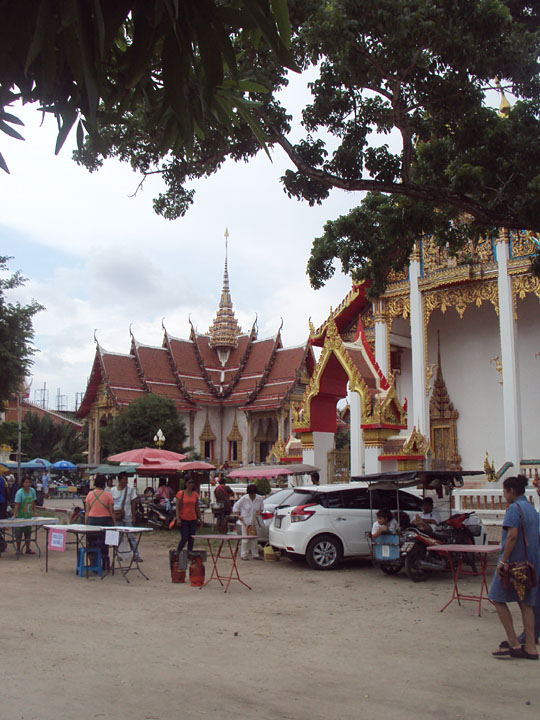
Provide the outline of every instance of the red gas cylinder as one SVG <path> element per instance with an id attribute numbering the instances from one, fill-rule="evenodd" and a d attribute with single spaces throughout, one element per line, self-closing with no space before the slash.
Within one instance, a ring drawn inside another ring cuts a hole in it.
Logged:
<path id="1" fill-rule="evenodd" d="M 192 561 L 189 571 L 190 585 L 195 587 L 199 587 L 204 584 L 205 574 L 205 567 L 201 557 L 195 557 Z"/>

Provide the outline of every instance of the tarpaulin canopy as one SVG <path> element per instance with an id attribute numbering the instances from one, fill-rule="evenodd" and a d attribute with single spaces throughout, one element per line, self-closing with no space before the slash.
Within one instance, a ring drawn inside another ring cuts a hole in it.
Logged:
<path id="1" fill-rule="evenodd" d="M 107 460 L 114 462 L 142 463 L 146 460 L 150 461 L 155 460 L 165 460 L 180 461 L 185 459 L 187 455 L 157 448 L 146 447 L 144 448 L 139 448 L 115 454 L 108 457 Z"/>
<path id="2" fill-rule="evenodd" d="M 463 476 L 482 475 L 483 471 L 468 471 L 440 469 L 442 470 L 428 470 L 384 472 L 358 476 L 352 476 L 350 481 L 355 482 L 359 481 L 368 483 L 370 489 L 396 489 L 423 485 L 425 489 L 436 489 L 443 485 L 454 486 L 458 487 L 463 485 Z"/>
<path id="3" fill-rule="evenodd" d="M 91 474 L 117 475 L 121 472 L 126 472 L 128 475 L 135 474 L 137 466 L 136 464 L 113 465 L 109 464 L 103 464 L 98 466 L 91 470 Z"/>

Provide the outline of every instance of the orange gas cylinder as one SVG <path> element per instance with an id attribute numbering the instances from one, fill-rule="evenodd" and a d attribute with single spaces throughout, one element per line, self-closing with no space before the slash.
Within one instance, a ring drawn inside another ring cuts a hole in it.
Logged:
<path id="1" fill-rule="evenodd" d="M 205 567 L 201 557 L 195 557 L 192 561 L 189 571 L 190 585 L 192 586 L 199 587 L 204 584 L 205 574 Z"/>

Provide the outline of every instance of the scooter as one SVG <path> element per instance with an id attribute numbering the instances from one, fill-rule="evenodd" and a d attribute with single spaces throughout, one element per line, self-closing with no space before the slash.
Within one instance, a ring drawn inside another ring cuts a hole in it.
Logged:
<path id="1" fill-rule="evenodd" d="M 445 522 L 441 523 L 433 530 L 422 529 L 412 526 L 407 529 L 401 548 L 401 558 L 404 563 L 406 574 L 413 582 L 419 582 L 427 579 L 429 573 L 449 570 L 448 557 L 436 557 L 433 553 L 428 555 L 427 548 L 435 545 L 462 544 L 471 545 L 471 553 L 464 554 L 464 560 L 471 568 L 473 572 L 477 572 L 474 551 L 474 537 L 481 534 L 481 525 L 465 524 L 474 513 L 460 513 L 450 516 Z"/>
<path id="2" fill-rule="evenodd" d="M 169 509 L 162 505 L 154 503 L 149 503 L 147 510 L 147 522 L 154 528 L 162 530 L 169 530 L 174 526 L 176 518 L 175 508 L 170 505 Z"/>

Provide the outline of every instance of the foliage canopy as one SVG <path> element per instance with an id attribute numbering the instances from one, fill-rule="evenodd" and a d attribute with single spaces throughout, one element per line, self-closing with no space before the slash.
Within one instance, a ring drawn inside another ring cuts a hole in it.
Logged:
<path id="1" fill-rule="evenodd" d="M 160 427 L 166 439 L 163 448 L 180 453 L 187 436 L 186 429 L 173 401 L 153 394 L 147 394 L 124 409 L 109 424 L 102 428 L 101 438 L 104 456 L 141 447 L 152 447 L 154 443 L 153 438 Z"/>
<path id="2" fill-rule="evenodd" d="M 8 302 L 6 293 L 23 285 L 26 279 L 17 271 L 9 276 L 8 262 L 11 258 L 4 256 L 0 256 L 0 403 L 4 402 L 10 398 L 11 394 L 21 388 L 32 364 L 32 357 L 36 350 L 31 346 L 34 335 L 32 323 L 33 315 L 45 308 L 34 301 L 24 306 L 19 302 L 12 303 Z"/>
<path id="3" fill-rule="evenodd" d="M 321 237 L 315 240 L 307 269 L 313 286 L 318 288 L 333 275 L 336 257 L 355 279 L 371 279 L 375 293 L 383 287 L 390 266 L 401 270 L 421 233 L 431 233 L 456 252 L 480 233 L 503 227 L 540 230 L 540 80 L 539 76 L 540 6 L 536 1 L 516 0 L 288 0 L 292 37 L 291 51 L 299 68 L 315 67 L 319 77 L 310 85 L 311 101 L 303 110 L 304 137 L 297 142 L 289 140 L 289 119 L 276 94 L 286 81 L 285 69 L 265 47 L 248 46 L 240 35 L 234 39 L 240 75 L 250 72 L 252 81 L 273 91 L 269 93 L 258 92 L 255 85 L 249 93 L 267 146 L 281 146 L 294 166 L 281 178 L 288 196 L 314 204 L 323 202 L 333 188 L 362 193 L 358 206 L 345 216 L 328 222 Z M 164 153 L 159 137 L 138 112 L 120 114 L 112 107 L 104 108 L 99 140 L 90 139 L 78 160 L 94 170 L 105 157 L 117 156 L 144 174 L 161 172 L 168 190 L 155 200 L 155 211 L 171 219 L 185 213 L 194 197 L 189 182 L 216 172 L 227 157 L 247 160 L 261 149 L 248 122 L 241 117 L 236 125 L 214 127 L 191 146 Z M 497 108 L 501 90 L 512 93 L 513 106 L 501 114 Z"/>
<path id="4" fill-rule="evenodd" d="M 86 132 L 94 135 L 105 114 L 113 110 L 120 115 L 134 113 L 149 128 L 154 128 L 154 141 L 165 151 L 191 147 L 195 136 L 203 136 L 213 126 L 233 127 L 239 116 L 256 129 L 251 103 L 245 95 L 250 88 L 250 75 L 241 73 L 233 42 L 239 36 L 245 44 L 268 47 L 279 63 L 293 66 L 287 46 L 290 35 L 286 0 L 113 0 L 0 0 L 0 130 L 15 138 L 23 138 L 13 125 L 22 125 L 20 118 L 5 109 L 15 102 L 40 103 L 41 109 L 57 118 L 59 130 L 56 147 L 57 153 L 76 122 L 79 146 Z M 7 164 L 0 154 L 0 166 L 7 171 Z"/>

